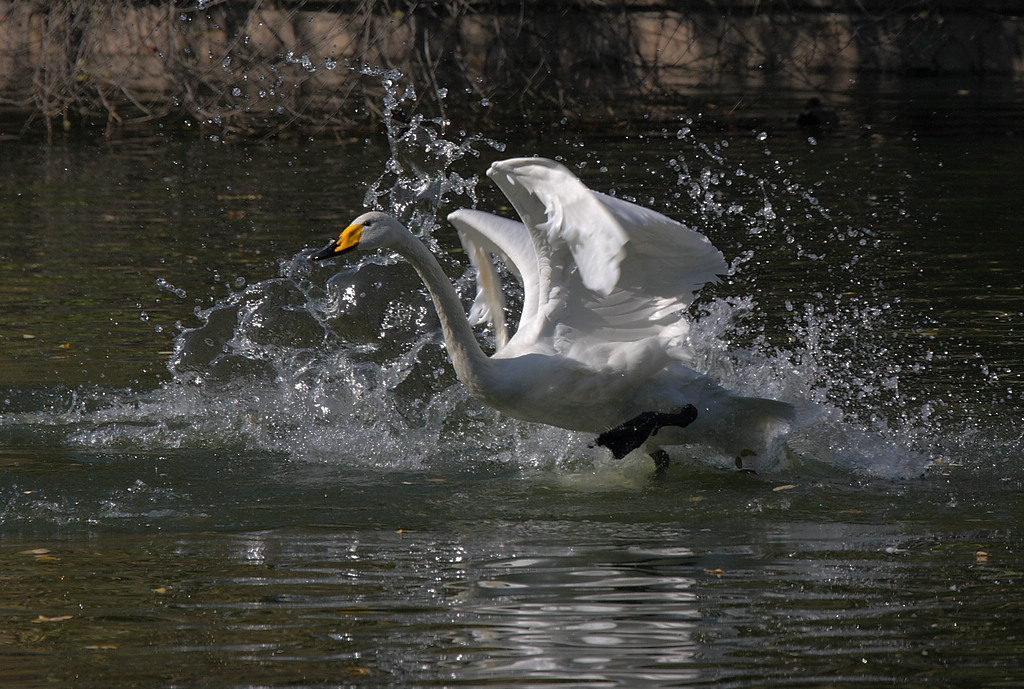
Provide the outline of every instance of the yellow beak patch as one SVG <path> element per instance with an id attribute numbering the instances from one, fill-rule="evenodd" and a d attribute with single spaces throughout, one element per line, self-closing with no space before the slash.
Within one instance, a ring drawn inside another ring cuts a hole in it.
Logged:
<path id="1" fill-rule="evenodd" d="M 338 254 L 356 247 L 360 241 L 363 229 L 363 225 L 356 224 L 348 226 L 341 234 L 335 245 L 334 252 Z"/>

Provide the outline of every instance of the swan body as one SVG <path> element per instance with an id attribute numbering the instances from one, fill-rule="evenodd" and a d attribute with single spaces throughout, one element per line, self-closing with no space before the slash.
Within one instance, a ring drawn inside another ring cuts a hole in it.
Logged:
<path id="1" fill-rule="evenodd" d="M 697 443 L 710 444 L 736 457 L 759 453 L 773 432 L 793 420 L 794 408 L 786 403 L 734 394 L 688 366 L 693 358 L 686 341 L 690 326 L 685 314 L 699 288 L 729 271 L 721 253 L 701 234 L 657 212 L 590 190 L 562 165 L 542 158 L 518 158 L 494 163 L 487 173 L 505 194 L 523 221 L 518 222 L 476 210 L 461 209 L 448 215 L 477 273 L 477 294 L 468 317 L 453 286 L 430 251 L 392 216 L 375 211 L 357 217 L 335 242 L 311 258 L 319 261 L 356 249 L 389 248 L 413 265 L 427 286 L 439 316 L 449 354 L 458 377 L 472 395 L 511 417 L 595 434 L 617 457 L 638 448 L 653 455 L 664 446 Z M 492 256 L 502 260 L 523 287 L 523 304 L 518 326 L 510 337 L 504 318 L 504 295 Z M 472 326 L 485 322 L 494 325 L 496 350 L 488 357 L 478 343 Z"/>

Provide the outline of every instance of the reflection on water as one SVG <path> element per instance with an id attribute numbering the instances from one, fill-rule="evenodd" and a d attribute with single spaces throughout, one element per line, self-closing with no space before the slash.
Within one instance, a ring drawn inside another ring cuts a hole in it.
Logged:
<path id="1" fill-rule="evenodd" d="M 693 663 L 700 647 L 693 635 L 700 617 L 696 595 L 693 563 L 698 559 L 684 548 L 666 555 L 665 548 L 649 551 L 640 548 L 604 549 L 582 547 L 560 557 L 512 559 L 487 564 L 488 569 L 502 573 L 476 582 L 476 590 L 470 593 L 467 607 L 480 619 L 471 630 L 473 642 L 491 648 L 486 659 L 468 663 L 463 676 L 500 681 L 515 677 L 571 682 L 579 685 L 682 680 L 699 676 L 695 669 L 683 669 Z"/>
<path id="2" fill-rule="evenodd" d="M 0 679 L 5 685 L 156 686 L 518 685 L 629 686 L 943 683 L 1010 684 L 1020 680 L 1021 556 L 1021 275 L 1019 137 L 973 130 L 970 137 L 846 130 L 812 143 L 797 131 L 704 133 L 683 118 L 676 127 L 629 139 L 597 137 L 500 145 L 418 120 L 383 144 L 303 142 L 229 146 L 168 139 L 102 145 L 70 141 L 47 147 L 7 142 L 1 159 L 0 309 Z M 697 308 L 693 345 L 706 369 L 734 388 L 818 405 L 772 464 L 741 474 L 694 446 L 657 481 L 643 458 L 614 463 L 583 436 L 503 419 L 465 395 L 451 373 L 430 306 L 412 269 L 385 256 L 331 267 L 306 260 L 367 202 L 389 206 L 413 220 L 467 300 L 474 290 L 455 238 L 437 218 L 461 204 L 501 210 L 501 195 L 479 176 L 492 158 L 531 153 L 565 157 L 587 183 L 681 218 L 708 234 L 736 265 L 735 275 L 706 291 Z"/>
<path id="3" fill-rule="evenodd" d="M 232 534 L 138 535 L 0 550 L 5 577 L 3 645 L 20 650 L 5 661 L 4 679 L 31 681 L 44 658 L 61 658 L 46 671 L 52 680 L 94 686 L 140 680 L 161 685 L 204 684 L 228 671 L 234 685 L 273 685 L 301 678 L 303 687 L 355 683 L 396 686 L 448 683 L 497 686 L 569 683 L 575 686 L 660 686 L 767 683 L 823 678 L 842 686 L 902 677 L 915 681 L 998 683 L 1013 680 L 1021 647 L 1014 629 L 1024 612 L 1011 591 L 1022 561 L 998 529 L 938 530 L 925 537 L 878 523 L 876 506 L 861 493 L 806 490 L 786 507 L 769 491 L 719 489 L 717 499 L 756 499 L 768 510 L 794 510 L 784 522 L 752 513 L 742 516 L 727 506 L 713 507 L 715 521 L 702 521 L 690 507 L 674 514 L 670 504 L 687 489 L 678 485 L 644 495 L 649 515 L 629 510 L 637 501 L 608 496 L 603 502 L 612 517 L 578 499 L 563 502 L 578 518 L 553 517 L 528 524 L 510 509 L 480 520 L 480 509 L 443 527 L 351 529 L 337 524 Z M 800 518 L 807 503 L 824 497 L 848 508 L 825 525 Z"/>

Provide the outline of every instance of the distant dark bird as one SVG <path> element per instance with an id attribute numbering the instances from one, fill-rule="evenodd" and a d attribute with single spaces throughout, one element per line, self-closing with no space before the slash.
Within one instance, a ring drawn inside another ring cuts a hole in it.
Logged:
<path id="1" fill-rule="evenodd" d="M 824 129 L 838 124 L 839 119 L 837 113 L 833 110 L 825 108 L 819 98 L 813 97 L 806 102 L 804 108 L 799 114 L 797 118 L 797 123 L 800 127 L 808 130 L 813 134 L 820 134 Z"/>

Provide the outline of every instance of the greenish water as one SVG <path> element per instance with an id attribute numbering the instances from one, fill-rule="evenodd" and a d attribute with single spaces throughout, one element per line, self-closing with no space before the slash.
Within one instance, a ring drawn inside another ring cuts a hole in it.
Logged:
<path id="1" fill-rule="evenodd" d="M 1022 340 L 1024 133 L 1001 112 L 955 110 L 923 127 L 923 112 L 945 112 L 942 98 L 923 98 L 902 110 L 894 93 L 813 141 L 780 119 L 765 138 L 755 130 L 686 132 L 686 120 L 639 135 L 507 137 L 499 150 L 426 125 L 402 143 L 309 140 L 245 144 L 162 137 L 113 141 L 2 142 L 0 180 L 0 681 L 5 687 L 78 686 L 1015 686 L 1024 681 L 1024 510 Z M 737 267 L 735 275 L 706 291 L 695 309 L 695 348 L 709 372 L 734 388 L 818 404 L 820 415 L 794 432 L 773 462 L 742 473 L 700 447 L 686 449 L 663 477 L 642 459 L 613 462 L 579 435 L 503 419 L 466 396 L 450 371 L 426 297 L 410 268 L 382 257 L 316 266 L 305 257 L 362 210 L 366 189 L 418 220 L 467 298 L 472 290 L 455 237 L 437 216 L 477 200 L 481 209 L 509 212 L 489 181 L 458 187 L 496 158 L 559 154 L 590 185 L 668 213 L 704 231 Z M 385 172 L 388 159 L 424 171 L 423 177 Z M 442 211 L 415 190 L 443 189 Z M 454 145 L 430 153 L 429 130 Z"/>

